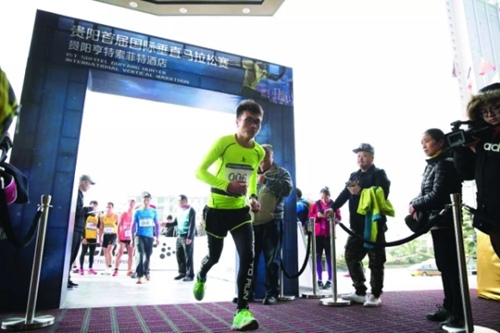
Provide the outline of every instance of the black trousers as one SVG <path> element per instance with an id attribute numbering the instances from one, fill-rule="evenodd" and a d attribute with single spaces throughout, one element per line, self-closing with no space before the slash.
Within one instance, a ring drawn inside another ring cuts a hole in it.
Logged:
<path id="1" fill-rule="evenodd" d="M 82 244 L 82 250 L 80 256 L 80 269 L 83 270 L 84 259 L 87 252 L 89 252 L 89 269 L 93 268 L 94 256 L 97 243 L 89 243 L 87 244 Z"/>
<path id="2" fill-rule="evenodd" d="M 186 239 L 185 235 L 178 235 L 176 242 L 176 257 L 178 265 L 178 270 L 179 274 L 184 275 L 191 278 L 194 278 L 193 261 L 193 257 L 194 237 L 189 245 L 186 244 Z"/>
<path id="3" fill-rule="evenodd" d="M 135 236 L 135 244 L 138 257 L 136 269 L 137 277 L 141 278 L 142 277 L 149 274 L 150 258 L 152 254 L 153 249 L 153 245 L 154 239 L 149 237 L 139 236 Z"/>
<path id="4" fill-rule="evenodd" d="M 232 235 L 239 258 L 239 269 L 237 275 L 237 283 L 238 295 L 237 308 L 240 309 L 247 308 L 249 299 L 251 294 L 251 287 L 253 276 L 254 240 L 253 229 L 251 223 L 245 223 L 235 229 L 230 230 L 231 235 Z M 202 260 L 200 272 L 199 273 L 202 278 L 205 278 L 212 266 L 218 263 L 223 250 L 224 238 L 218 237 L 208 234 L 207 237 L 209 254 Z"/>
<path id="5" fill-rule="evenodd" d="M 464 318 L 463 309 L 462 296 L 459 277 L 459 273 L 457 249 L 454 231 L 454 228 L 445 228 L 431 231 L 433 241 L 435 257 L 437 267 L 441 273 L 441 277 L 443 285 L 444 296 L 443 303 L 443 307 L 459 318 Z"/>
<path id="6" fill-rule="evenodd" d="M 362 261 L 368 254 L 369 262 L 369 266 L 371 274 L 370 278 L 370 282 L 372 294 L 376 297 L 378 297 L 382 294 L 384 277 L 384 265 L 386 261 L 385 247 L 364 248 L 364 241 L 353 236 L 349 236 L 345 248 L 345 259 L 355 290 L 358 295 L 365 295 L 367 288 L 365 284 L 366 280 L 363 267 Z M 385 242 L 385 236 L 384 232 L 379 232 L 377 236 L 376 242 Z"/>
<path id="7" fill-rule="evenodd" d="M 76 260 L 81 243 L 83 235 L 83 232 L 75 231 L 73 233 L 71 248 L 71 254 L 69 266 L 70 273 L 71 273 L 72 265 L 75 260 Z M 70 276 L 69 275 L 68 280 L 70 280 Z"/>
<path id="8" fill-rule="evenodd" d="M 265 267 L 265 282 L 266 296 L 272 296 L 277 297 L 279 294 L 279 277 L 281 253 L 281 236 L 283 223 L 282 219 L 276 219 L 272 221 L 264 224 L 253 226 L 255 242 L 255 254 L 253 267 L 255 271 L 252 286 L 252 291 L 255 290 L 256 279 L 258 275 L 256 272 L 260 259 L 262 253 L 264 257 Z"/>

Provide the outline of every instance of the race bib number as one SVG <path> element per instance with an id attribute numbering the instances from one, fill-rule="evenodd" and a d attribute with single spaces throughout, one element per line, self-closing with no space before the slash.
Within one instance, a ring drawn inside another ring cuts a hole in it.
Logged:
<path id="1" fill-rule="evenodd" d="M 104 227 L 104 233 L 107 234 L 113 234 L 115 229 L 113 228 L 115 227 Z"/>
<path id="2" fill-rule="evenodd" d="M 92 222 L 87 222 L 86 225 L 86 229 L 91 230 L 96 230 L 97 228 L 97 227 L 96 223 Z"/>
<path id="3" fill-rule="evenodd" d="M 133 235 L 132 234 L 131 230 L 125 230 L 124 235 L 125 237 L 129 238 Z"/>
<path id="4" fill-rule="evenodd" d="M 230 182 L 235 180 L 248 182 L 254 170 L 251 166 L 247 165 L 231 164 L 227 164 L 225 169 L 224 176 L 225 179 Z"/>
<path id="5" fill-rule="evenodd" d="M 152 227 L 154 224 L 153 220 L 149 218 L 145 219 L 140 219 L 139 222 L 139 226 L 142 227 Z"/>

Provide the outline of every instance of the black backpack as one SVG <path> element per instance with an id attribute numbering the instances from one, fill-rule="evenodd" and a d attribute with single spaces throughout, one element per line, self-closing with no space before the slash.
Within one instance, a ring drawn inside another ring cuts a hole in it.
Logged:
<path id="1" fill-rule="evenodd" d="M 297 216 L 298 220 L 302 222 L 302 223 L 306 223 L 307 222 L 310 209 L 310 207 L 309 202 L 305 201 L 299 201 L 299 205 L 300 203 L 305 209 L 298 213 Z"/>
<path id="2" fill-rule="evenodd" d="M 11 221 L 8 205 L 13 204 L 26 204 L 29 202 L 28 189 L 28 179 L 22 172 L 13 165 L 7 162 L 7 155 L 13 145 L 13 143 L 8 133 L 9 128 L 13 120 L 19 113 L 20 108 L 12 88 L 5 74 L 0 67 L 0 179 L 3 183 L 1 187 L 0 196 L 0 240 L 7 239 L 17 248 L 22 248 L 29 244 L 33 238 L 41 216 L 41 210 L 37 211 L 32 224 L 25 238 L 21 242 L 17 237 Z"/>

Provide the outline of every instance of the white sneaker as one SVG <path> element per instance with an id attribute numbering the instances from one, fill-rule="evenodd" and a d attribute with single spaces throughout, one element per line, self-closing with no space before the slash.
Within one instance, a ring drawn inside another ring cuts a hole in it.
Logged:
<path id="1" fill-rule="evenodd" d="M 379 296 L 378 298 L 372 295 L 370 295 L 370 296 L 363 304 L 363 306 L 368 307 L 377 307 L 381 305 L 381 299 Z"/>
<path id="2" fill-rule="evenodd" d="M 354 291 L 353 293 L 346 295 L 341 296 L 342 299 L 351 301 L 357 303 L 365 304 L 367 301 L 367 299 L 366 295 L 357 295 Z"/>

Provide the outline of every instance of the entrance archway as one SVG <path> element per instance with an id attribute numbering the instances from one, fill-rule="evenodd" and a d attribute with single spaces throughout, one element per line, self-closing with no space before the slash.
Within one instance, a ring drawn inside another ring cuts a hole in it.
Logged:
<path id="1" fill-rule="evenodd" d="M 249 97 L 258 100 L 265 110 L 265 121 L 257 141 L 273 143 L 276 161 L 289 170 L 295 182 L 295 167 L 292 69 L 258 60 L 164 39 L 42 11 L 37 11 L 21 100 L 22 108 L 10 161 L 29 177 L 30 205 L 12 207 L 11 213 L 18 233 L 25 235 L 42 194 L 51 194 L 52 206 L 49 217 L 38 297 L 38 309 L 58 308 L 66 297 L 66 286 L 69 264 L 68 251 L 73 227 L 77 182 L 76 167 L 82 118 L 86 93 L 89 85 L 93 91 L 128 96 L 225 112 L 233 112 L 238 102 Z M 26 303 L 33 257 L 34 242 L 22 250 L 13 249 L 6 241 L 0 244 L 0 265 L 5 273 L 0 275 L 0 311 L 24 310 Z M 297 271 L 297 260 L 295 199 L 293 194 L 287 199 L 285 208 L 286 224 L 293 227 L 284 229 L 284 262 L 288 270 Z M 285 280 L 285 291 L 289 294 L 298 294 L 298 282 Z"/>

